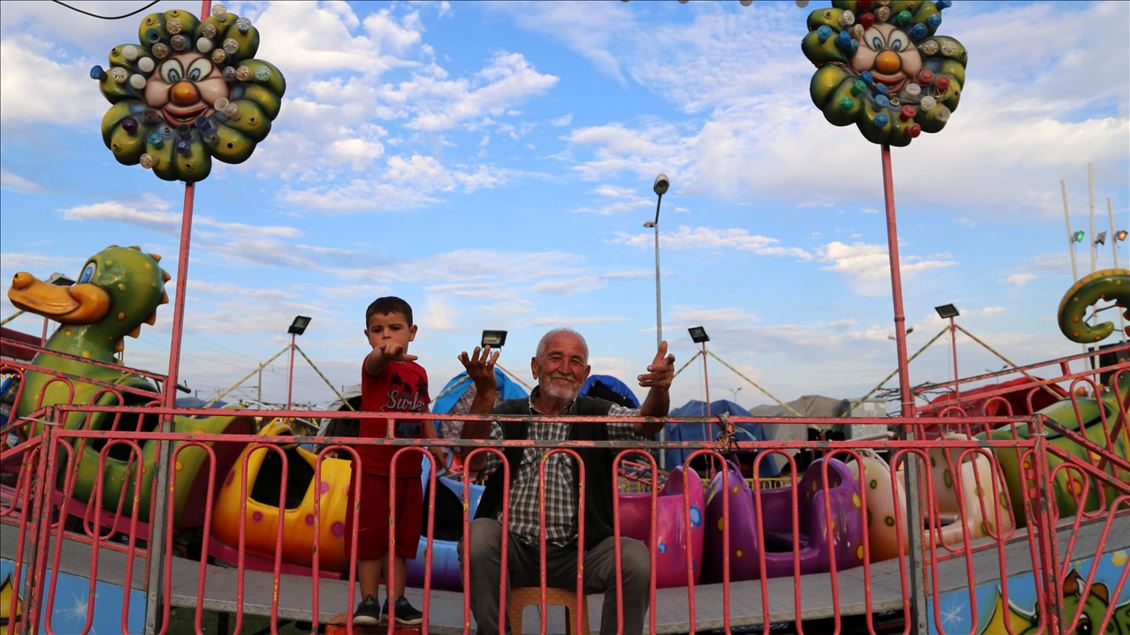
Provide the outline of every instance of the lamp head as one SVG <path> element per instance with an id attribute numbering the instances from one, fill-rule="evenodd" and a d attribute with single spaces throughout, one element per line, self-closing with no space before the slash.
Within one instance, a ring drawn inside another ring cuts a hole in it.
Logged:
<path id="1" fill-rule="evenodd" d="M 311 321 L 311 317 L 299 315 L 295 317 L 288 329 L 288 334 L 298 335 L 302 335 Z"/>
<path id="2" fill-rule="evenodd" d="M 947 304 L 935 307 L 936 311 L 940 318 L 946 319 L 956 317 L 960 315 L 958 309 L 952 304 Z"/>
<path id="3" fill-rule="evenodd" d="M 62 273 L 55 272 L 48 277 L 46 281 L 49 284 L 60 286 L 71 286 L 75 284 L 75 281 Z"/>
<path id="4" fill-rule="evenodd" d="M 662 196 L 668 191 L 670 183 L 667 175 L 661 173 L 656 178 L 653 186 L 653 190 L 658 196 Z"/>
<path id="5" fill-rule="evenodd" d="M 690 327 L 688 331 L 694 343 L 704 343 L 710 341 L 710 339 L 703 326 L 697 326 L 695 327 Z"/>
<path id="6" fill-rule="evenodd" d="M 501 347 L 505 344 L 507 333 L 505 330 L 482 330 L 481 346 L 485 347 L 489 346 L 496 349 Z"/>

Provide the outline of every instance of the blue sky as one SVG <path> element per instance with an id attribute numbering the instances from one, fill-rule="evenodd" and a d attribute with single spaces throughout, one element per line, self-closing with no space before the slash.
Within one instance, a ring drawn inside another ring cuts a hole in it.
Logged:
<path id="1" fill-rule="evenodd" d="M 286 328 L 296 313 L 314 317 L 300 345 L 336 385 L 355 384 L 365 350 L 363 308 L 377 295 L 398 294 L 415 306 L 420 331 L 412 348 L 430 373 L 434 393 L 460 369 L 455 355 L 477 344 L 482 328 L 510 331 L 500 363 L 529 382 L 528 360 L 541 333 L 555 326 L 575 327 L 589 338 L 593 371 L 632 379 L 655 354 L 654 235 L 641 225 L 655 214 L 652 180 L 662 171 L 672 179 L 660 219 L 664 332 L 680 365 L 696 352 L 686 327 L 705 325 L 714 352 L 784 401 L 812 393 L 858 398 L 895 367 L 879 149 L 854 129 L 830 126 L 807 96 L 813 68 L 799 49 L 809 11 L 791 2 L 629 2 L 578 3 L 231 3 L 227 8 L 254 21 L 262 36 L 258 55 L 284 72 L 288 90 L 271 134 L 242 165 L 217 164 L 196 192 L 181 378 L 203 398 L 215 394 L 287 344 Z M 937 33 L 956 37 L 970 52 L 962 101 L 944 130 L 892 151 L 910 352 L 945 327 L 932 308 L 952 301 L 961 311 L 960 323 L 1019 364 L 1080 351 L 1055 328 L 1055 307 L 1072 280 L 1059 180 L 1067 182 L 1073 228 L 1088 229 L 1087 164 L 1093 162 L 1098 230 L 1108 230 L 1107 198 L 1118 229 L 1130 226 L 1130 43 L 1130 4 L 1122 2 L 955 2 Z M 116 163 L 99 136 L 99 123 L 108 106 L 87 73 L 116 45 L 134 41 L 141 15 L 117 21 L 97 21 L 48 2 L 5 2 L 0 20 L 0 275 L 76 273 L 86 258 L 110 244 L 136 244 L 166 256 L 162 263 L 174 276 L 183 186 Z M 172 305 L 126 349 L 127 364 L 166 371 Z M 711 395 L 754 405 L 769 400 L 717 363 L 711 363 Z M 951 359 L 942 341 L 911 365 L 911 383 L 949 379 Z M 1003 363 L 960 336 L 957 347 L 962 375 L 1000 369 Z M 295 400 L 325 404 L 331 392 L 298 361 Z M 703 395 L 700 365 L 678 376 L 672 390 L 675 405 Z M 285 400 L 285 356 L 263 375 L 264 398 Z M 77 2 L 89 11 L 114 15 L 144 3 Z M 8 325 L 38 334 L 40 319 L 23 315 Z M 199 3 L 161 2 L 151 10 L 199 9 Z M 1098 248 L 1098 268 L 1113 266 L 1110 244 Z M 1086 242 L 1079 250 L 1079 271 L 1091 269 Z M 1118 259 L 1125 267 L 1130 251 L 1123 242 Z"/>

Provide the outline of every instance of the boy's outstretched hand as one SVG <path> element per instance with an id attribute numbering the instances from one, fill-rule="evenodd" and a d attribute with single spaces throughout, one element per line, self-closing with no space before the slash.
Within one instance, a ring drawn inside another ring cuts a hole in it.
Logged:
<path id="1" fill-rule="evenodd" d="M 644 388 L 655 388 L 663 390 L 669 389 L 674 377 L 674 354 L 667 354 L 668 344 L 664 339 L 660 344 L 656 355 L 648 367 L 646 373 L 638 376 L 639 385 Z"/>
<path id="2" fill-rule="evenodd" d="M 399 344 L 389 342 L 384 344 L 373 347 L 372 353 L 385 362 L 399 361 L 404 362 L 417 360 L 419 357 L 407 353 L 406 347 Z"/>
<path id="3" fill-rule="evenodd" d="M 371 351 L 366 357 L 362 366 L 365 373 L 371 376 L 377 376 L 384 372 L 390 362 L 409 362 L 417 360 L 417 356 L 408 354 L 405 346 L 389 342 L 372 347 Z"/>
<path id="4" fill-rule="evenodd" d="M 494 369 L 500 354 L 499 350 L 492 351 L 489 345 L 481 348 L 476 346 L 471 356 L 465 351 L 460 354 L 458 358 L 466 370 L 468 376 L 474 383 L 478 392 L 497 389 Z"/>

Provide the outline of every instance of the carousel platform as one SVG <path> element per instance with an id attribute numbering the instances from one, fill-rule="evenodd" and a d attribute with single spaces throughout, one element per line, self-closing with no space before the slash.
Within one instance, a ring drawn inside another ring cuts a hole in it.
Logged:
<path id="1" fill-rule="evenodd" d="M 868 584 L 862 567 L 839 572 L 835 591 L 829 574 L 802 575 L 797 585 L 791 577 L 771 579 L 765 584 L 769 623 L 783 623 L 813 620 L 833 618 L 838 610 L 841 617 L 902 610 L 904 598 L 896 559 L 873 565 Z M 194 607 L 199 603 L 207 610 L 234 614 L 238 607 L 239 571 L 233 567 L 207 563 L 203 598 L 197 598 L 200 566 L 197 560 L 173 557 L 170 601 L 173 606 Z M 996 548 L 982 548 L 967 561 L 964 557 L 939 558 L 937 569 L 938 594 L 968 588 L 970 568 L 975 585 L 1001 578 L 1001 568 Z M 758 581 L 743 581 L 730 584 L 730 627 L 763 626 L 764 622 L 762 584 Z M 279 582 L 278 619 L 313 622 L 311 577 L 284 575 Z M 654 608 L 657 633 L 684 633 L 690 630 L 687 588 L 657 589 Z M 432 591 L 429 632 L 438 633 L 461 633 L 463 629 L 463 596 L 460 592 Z M 723 629 L 723 584 L 704 584 L 695 587 L 696 631 Z M 270 572 L 246 571 L 244 577 L 243 613 L 247 615 L 272 615 L 272 576 Z M 332 625 L 351 609 L 347 604 L 347 582 L 334 579 L 320 579 L 319 623 Z M 1084 523 L 1074 535 L 1070 527 L 1059 530 L 1060 550 L 1074 537 L 1074 558 L 1095 554 L 1102 539 L 1103 522 Z M 85 577 L 89 575 L 93 554 L 92 545 L 65 537 L 59 565 L 63 572 Z M 1008 577 L 1033 571 L 1026 530 L 1021 530 L 1006 545 L 1003 560 Z M 119 585 L 125 580 L 127 555 L 121 550 L 104 546 L 98 550 L 97 580 Z M 1103 553 L 1130 548 L 1130 533 L 1113 531 L 1102 547 Z M 549 608 L 548 633 L 565 633 L 564 610 L 557 606 Z M 13 527 L 7 522 L 0 557 L 14 559 L 16 544 Z M 600 622 L 602 595 L 587 597 L 590 624 L 595 632 Z M 142 591 L 146 563 L 142 556 L 134 556 L 132 587 Z M 522 632 L 537 633 L 540 623 L 537 610 L 525 611 Z M 422 590 L 409 588 L 406 594 L 416 607 L 423 607 Z M 1116 528 L 1130 521 L 1130 514 L 1122 513 L 1115 520 Z M 53 538 L 45 546 L 54 550 Z"/>

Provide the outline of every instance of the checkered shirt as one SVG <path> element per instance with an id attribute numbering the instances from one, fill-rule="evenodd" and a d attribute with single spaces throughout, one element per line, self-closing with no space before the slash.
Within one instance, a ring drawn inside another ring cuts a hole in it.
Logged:
<path id="1" fill-rule="evenodd" d="M 562 546 L 575 544 L 577 533 L 577 497 L 572 458 L 564 453 L 555 453 L 547 460 L 546 513 L 545 528 L 547 543 Z M 541 448 L 525 448 L 520 466 L 511 466 L 511 470 L 518 469 L 510 488 L 510 532 L 525 544 L 533 546 L 539 545 L 540 514 L 538 497 L 540 460 L 547 451 Z M 530 422 L 528 438 L 533 440 L 563 441 L 568 439 L 569 423 L 562 421 L 543 422 Z M 609 440 L 619 441 L 649 439 L 636 433 L 634 423 L 608 423 L 607 428 Z M 633 416 L 639 414 L 639 410 L 612 404 L 607 416 Z M 489 453 L 483 475 L 490 475 L 501 466 L 501 459 Z M 503 440 L 502 429 L 498 422 L 492 422 L 489 438 L 496 440 Z M 562 412 L 563 417 L 572 414 L 575 405 L 575 400 Z M 595 475 L 590 472 L 585 475 L 589 479 L 606 479 L 611 475 Z M 529 406 L 532 415 L 541 415 L 534 407 L 532 393 Z M 501 522 L 501 510 L 497 518 Z"/>

